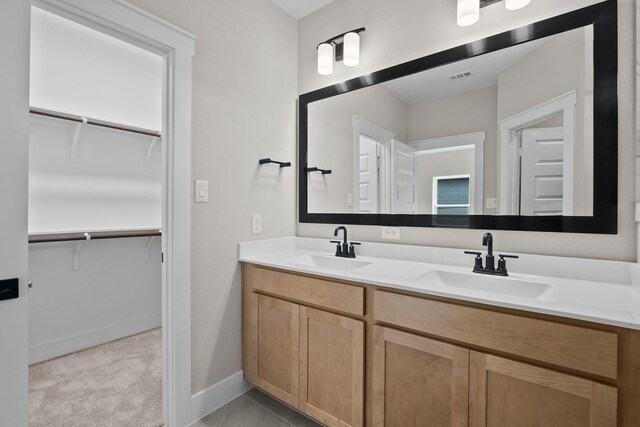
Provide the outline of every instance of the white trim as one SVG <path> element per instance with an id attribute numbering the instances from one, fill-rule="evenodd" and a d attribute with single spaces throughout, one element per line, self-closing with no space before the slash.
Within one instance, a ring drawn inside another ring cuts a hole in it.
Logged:
<path id="1" fill-rule="evenodd" d="M 209 414 L 252 388 L 253 385 L 243 380 L 243 371 L 239 371 L 192 396 L 191 400 L 192 414 L 190 423 L 193 423 Z"/>
<path id="2" fill-rule="evenodd" d="M 166 65 L 165 77 L 162 156 L 163 172 L 163 228 L 162 250 L 165 258 L 162 266 L 163 288 L 162 302 L 163 322 L 163 400 L 164 420 L 166 427 L 182 427 L 188 425 L 191 419 L 191 223 L 191 125 L 192 61 L 195 43 L 193 35 L 162 20 L 123 0 L 33 0 L 32 4 L 164 56 Z"/>
<path id="3" fill-rule="evenodd" d="M 467 207 L 470 211 L 474 203 L 471 199 L 471 189 L 469 194 L 470 198 L 469 204 L 461 205 L 463 204 L 453 205 L 437 205 L 437 193 L 438 185 L 439 181 L 443 180 L 447 180 L 465 178 L 469 179 L 471 182 L 471 174 L 462 174 L 460 175 L 436 176 L 433 177 L 432 198 L 432 214 L 437 214 L 437 207 Z"/>
<path id="4" fill-rule="evenodd" d="M 162 323 L 162 318 L 161 314 L 142 317 L 91 331 L 51 341 L 30 347 L 29 350 L 29 364 L 39 363 L 57 357 L 130 336 L 160 327 Z"/>
<path id="5" fill-rule="evenodd" d="M 440 152 L 453 151 L 471 148 L 475 149 L 474 177 L 473 184 L 473 199 L 471 203 L 473 215 L 482 215 L 484 212 L 484 144 L 486 140 L 486 131 L 475 132 L 428 139 L 410 142 L 409 145 L 417 150 L 416 155 L 422 155 L 435 154 Z"/>
<path id="6" fill-rule="evenodd" d="M 379 201 L 380 213 L 390 212 L 390 181 L 390 148 L 389 146 L 395 135 L 391 132 L 356 115 L 352 117 L 353 136 L 352 153 L 353 160 L 352 162 L 353 168 L 352 175 L 353 213 L 360 213 L 359 198 L 359 136 L 363 134 L 377 141 L 381 146 L 380 162 L 382 173 L 379 177 L 379 186 L 381 191 L 379 193 Z"/>
<path id="7" fill-rule="evenodd" d="M 577 91 L 572 91 L 503 120 L 499 122 L 499 128 L 500 140 L 499 144 L 500 160 L 499 177 L 498 181 L 500 186 L 499 215 L 518 215 L 519 198 L 519 173 L 518 150 L 519 131 L 526 127 L 559 114 L 563 114 L 564 161 L 563 168 L 563 194 L 572 194 L 574 186 L 575 136 L 575 111 L 577 100 Z M 573 216 L 573 198 L 563 198 L 563 216 Z"/>

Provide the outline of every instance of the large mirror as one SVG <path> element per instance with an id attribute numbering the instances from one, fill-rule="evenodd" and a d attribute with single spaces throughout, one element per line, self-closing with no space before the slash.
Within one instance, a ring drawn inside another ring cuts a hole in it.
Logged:
<path id="1" fill-rule="evenodd" d="M 603 3 L 407 63 L 301 96 L 300 101 L 300 222 L 333 222 L 390 225 L 438 226 L 608 233 L 616 233 L 617 170 L 616 13 L 615 0 Z"/>

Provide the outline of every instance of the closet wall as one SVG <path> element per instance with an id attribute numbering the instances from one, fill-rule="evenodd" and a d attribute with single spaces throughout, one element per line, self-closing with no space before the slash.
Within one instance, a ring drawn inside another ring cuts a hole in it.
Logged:
<path id="1" fill-rule="evenodd" d="M 161 139 L 147 135 L 117 130 L 32 114 L 30 123 L 29 196 L 29 236 L 57 233 L 137 230 L 159 230 L 161 226 Z M 161 239 L 157 237 L 144 237 L 29 244 L 30 279 L 34 283 L 29 300 L 29 330 L 30 364 L 156 327 L 161 326 Z M 161 130 L 163 59 L 146 51 L 34 7 L 32 12 L 31 81 L 30 106 L 157 131 Z"/>

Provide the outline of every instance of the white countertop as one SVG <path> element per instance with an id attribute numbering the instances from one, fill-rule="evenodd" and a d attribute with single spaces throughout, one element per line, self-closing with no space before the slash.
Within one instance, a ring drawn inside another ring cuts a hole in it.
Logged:
<path id="1" fill-rule="evenodd" d="M 509 277 L 490 276 L 472 273 L 473 256 L 464 254 L 462 249 L 455 249 L 367 242 L 356 248 L 356 261 L 334 257 L 335 245 L 324 239 L 290 237 L 239 243 L 239 261 L 270 267 L 390 288 L 502 307 L 570 318 L 640 330 L 640 265 L 635 263 L 521 254 L 519 259 L 507 259 Z M 327 261 L 323 267 L 317 265 L 317 261 Z M 493 289 L 482 289 L 485 284 Z M 495 250 L 496 263 L 499 250 Z"/>

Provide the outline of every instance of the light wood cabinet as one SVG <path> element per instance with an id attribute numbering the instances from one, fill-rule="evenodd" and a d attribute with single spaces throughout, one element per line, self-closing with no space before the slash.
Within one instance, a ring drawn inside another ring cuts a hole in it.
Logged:
<path id="1" fill-rule="evenodd" d="M 300 364 L 299 409 L 328 426 L 363 426 L 364 400 L 364 322 L 346 317 L 302 306 L 300 310 Z"/>
<path id="2" fill-rule="evenodd" d="M 373 391 L 373 427 L 403 427 L 407 426 L 424 427 L 459 427 L 468 426 L 469 350 L 464 348 L 388 328 L 374 326 Z"/>
<path id="3" fill-rule="evenodd" d="M 365 323 L 361 320 L 285 300 L 300 293 L 289 274 L 280 283 L 277 279 L 277 273 L 269 270 L 244 268 L 245 284 L 243 303 L 243 329 L 244 339 L 243 364 L 245 379 L 284 402 L 331 427 L 364 427 Z M 338 292 L 338 297 L 321 289 L 314 289 L 314 294 L 321 296 L 316 299 L 304 294 L 305 302 L 319 306 L 339 307 L 349 311 L 363 310 L 363 289 L 332 282 L 332 289 Z M 362 299 L 356 303 L 339 299 L 340 294 Z M 317 279 L 306 283 L 302 277 L 301 288 L 318 283 Z M 268 288 L 272 296 L 256 292 Z"/>
<path id="4" fill-rule="evenodd" d="M 570 427 L 615 427 L 617 423 L 617 392 L 616 388 L 585 379 L 522 363 L 495 356 L 471 351 L 470 385 L 470 427 L 526 427 L 547 426 Z"/>
<path id="5" fill-rule="evenodd" d="M 293 406 L 297 405 L 298 399 L 299 369 L 299 305 L 263 295 L 253 294 L 255 315 L 255 328 L 253 332 L 251 363 L 249 373 L 254 384 L 286 403 Z"/>
<path id="6" fill-rule="evenodd" d="M 245 263 L 243 267 L 243 366 L 245 379 L 284 402 L 330 427 L 422 427 L 525 427 L 544 426 L 571 427 L 639 427 L 640 420 L 640 331 L 438 298 L 366 285 L 295 274 Z"/>

